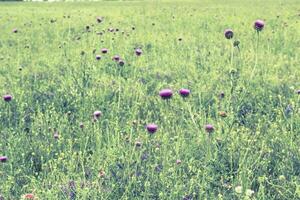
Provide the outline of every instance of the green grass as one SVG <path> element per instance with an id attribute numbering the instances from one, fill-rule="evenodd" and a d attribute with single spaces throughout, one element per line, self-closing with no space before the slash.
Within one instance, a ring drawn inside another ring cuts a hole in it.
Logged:
<path id="1" fill-rule="evenodd" d="M 11 94 L 14 99 L 10 102 L 0 101 L 0 156 L 7 156 L 9 161 L 0 164 L 0 196 L 5 199 L 20 199 L 24 194 L 32 193 L 39 199 L 184 199 L 281 199 L 300 199 L 300 96 L 296 92 L 300 87 L 299 55 L 300 37 L 300 4 L 296 1 L 274 1 L 256 1 L 122 2 L 77 3 L 0 3 L 0 95 Z M 265 19 L 266 25 L 260 35 L 257 49 L 257 34 L 253 27 L 255 19 Z M 171 88 L 174 93 L 173 98 L 167 101 L 162 100 L 157 93 L 163 88 Z M 157 132 L 151 136 L 145 129 L 145 124 L 156 123 L 159 127 Z M 122 68 L 110 59 L 116 54 L 121 56 L 126 63 Z M 222 32 L 228 27 L 234 30 L 234 38 L 228 41 Z M 177 92 L 181 88 L 191 89 L 191 96 L 183 99 Z M 99 62 L 95 58 L 102 48 L 108 48 L 109 52 Z M 96 122 L 91 121 L 94 110 L 102 110 L 102 117 Z M 206 134 L 204 124 L 211 124 L 216 128 L 212 134 Z M 142 48 L 143 54 L 139 57 L 133 52 L 136 47 Z M 120 32 L 110 33 L 105 30 L 111 27 L 120 28 Z M 104 23 L 96 23 L 96 16 L 104 16 Z M 232 42 L 236 40 L 240 41 L 239 48 L 233 48 Z M 142 147 L 135 147 L 135 141 L 141 141 Z M 219 116 L 220 111 L 227 112 L 227 117 Z M 225 98 L 219 98 L 220 91 L 225 92 Z M 246 194 L 250 189 L 254 192 L 251 197 Z M 57 130 L 60 139 L 53 139 Z M 19 33 L 12 33 L 12 28 L 17 28 Z M 105 29 L 103 36 L 95 34 Z M 80 122 L 84 124 L 83 130 L 79 126 Z M 85 31 L 88 24 L 91 32 Z M 181 164 L 176 164 L 177 159 L 181 159 Z M 243 189 L 238 193 L 239 185 Z"/>

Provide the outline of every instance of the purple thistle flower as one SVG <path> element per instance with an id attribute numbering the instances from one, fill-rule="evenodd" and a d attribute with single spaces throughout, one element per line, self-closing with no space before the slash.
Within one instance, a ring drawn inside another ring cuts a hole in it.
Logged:
<path id="1" fill-rule="evenodd" d="M 54 139 L 59 139 L 59 135 L 57 131 L 54 133 Z"/>
<path id="2" fill-rule="evenodd" d="M 156 124 L 148 124 L 146 127 L 147 131 L 151 134 L 155 133 L 157 131 L 158 127 Z"/>
<path id="3" fill-rule="evenodd" d="M 142 50 L 138 48 L 138 49 L 135 50 L 135 54 L 138 56 L 140 56 L 142 54 Z"/>
<path id="4" fill-rule="evenodd" d="M 124 66 L 125 64 L 126 63 L 122 60 L 119 60 L 118 63 L 120 66 Z"/>
<path id="5" fill-rule="evenodd" d="M 254 28 L 258 31 L 262 31 L 263 29 L 265 24 L 264 21 L 260 20 L 256 20 L 254 23 Z"/>
<path id="6" fill-rule="evenodd" d="M 4 95 L 3 97 L 4 101 L 9 102 L 12 100 L 12 95 Z"/>
<path id="7" fill-rule="evenodd" d="M 18 31 L 19 30 L 15 28 L 11 31 L 14 33 L 17 33 Z"/>
<path id="8" fill-rule="evenodd" d="M 81 122 L 79 125 L 79 126 L 82 130 L 84 128 L 84 124 Z"/>
<path id="9" fill-rule="evenodd" d="M 224 34 L 225 38 L 229 39 L 233 38 L 234 33 L 233 32 L 231 29 L 226 29 L 224 32 Z"/>
<path id="10" fill-rule="evenodd" d="M 108 53 L 108 49 L 107 48 L 103 48 L 102 50 L 101 48 L 101 52 L 104 54 Z"/>
<path id="11" fill-rule="evenodd" d="M 170 99 L 172 97 L 173 93 L 171 89 L 164 89 L 160 91 L 159 94 L 160 95 L 162 99 Z"/>
<path id="12" fill-rule="evenodd" d="M 208 124 L 206 125 L 205 126 L 205 131 L 209 133 L 215 132 L 214 131 L 214 129 L 213 125 L 209 124 Z"/>
<path id="13" fill-rule="evenodd" d="M 135 144 L 136 147 L 141 147 L 142 145 L 143 144 L 139 141 L 136 141 Z"/>
<path id="14" fill-rule="evenodd" d="M 116 55 L 114 56 L 113 56 L 112 60 L 117 61 L 117 63 L 120 59 L 120 56 Z"/>
<path id="15" fill-rule="evenodd" d="M 219 96 L 221 99 L 225 97 L 225 93 L 223 91 L 219 93 L 221 94 Z"/>
<path id="16" fill-rule="evenodd" d="M 7 162 L 8 159 L 7 156 L 0 156 L 0 162 L 3 163 Z"/>
<path id="17" fill-rule="evenodd" d="M 103 21 L 103 17 L 97 17 L 96 19 L 98 23 L 101 23 Z"/>
<path id="18" fill-rule="evenodd" d="M 100 111 L 95 111 L 93 115 L 95 120 L 96 119 L 97 119 L 101 117 L 102 116 L 102 112 Z"/>
<path id="19" fill-rule="evenodd" d="M 96 55 L 96 60 L 101 60 L 101 55 Z"/>
<path id="20" fill-rule="evenodd" d="M 179 90 L 179 94 L 183 97 L 188 97 L 190 94 L 190 90 L 182 88 L 182 89 Z"/>

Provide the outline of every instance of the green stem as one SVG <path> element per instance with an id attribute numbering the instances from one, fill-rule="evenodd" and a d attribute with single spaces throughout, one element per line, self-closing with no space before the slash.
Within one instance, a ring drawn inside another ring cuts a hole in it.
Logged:
<path id="1" fill-rule="evenodd" d="M 233 42 L 232 44 L 230 40 L 231 48 L 231 65 L 233 68 L 233 61 L 234 53 L 234 49 Z"/>
<path id="2" fill-rule="evenodd" d="M 250 79 L 252 79 L 253 76 L 255 72 L 257 66 L 258 60 L 259 45 L 259 33 L 257 30 L 257 41 L 256 45 L 255 60 L 255 65 L 254 65 Z"/>

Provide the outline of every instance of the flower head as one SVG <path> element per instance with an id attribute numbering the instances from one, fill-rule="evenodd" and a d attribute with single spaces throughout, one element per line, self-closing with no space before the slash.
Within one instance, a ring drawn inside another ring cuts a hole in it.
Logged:
<path id="1" fill-rule="evenodd" d="M 96 119 L 97 119 L 101 117 L 102 116 L 102 112 L 100 111 L 95 111 L 93 115 L 95 120 Z"/>
<path id="2" fill-rule="evenodd" d="M 12 100 L 12 95 L 11 95 L 7 94 L 9 95 L 4 95 L 3 98 L 4 101 L 9 102 Z"/>
<path id="3" fill-rule="evenodd" d="M 231 29 L 226 29 L 224 32 L 224 34 L 225 38 L 229 39 L 233 38 L 234 33 L 233 32 Z"/>
<path id="4" fill-rule="evenodd" d="M 205 125 L 205 131 L 209 133 L 215 132 L 213 131 L 215 130 L 213 125 L 209 124 Z"/>
<path id="5" fill-rule="evenodd" d="M 164 89 L 160 91 L 159 94 L 162 99 L 170 99 L 172 97 L 173 93 L 171 89 Z"/>
<path id="6" fill-rule="evenodd" d="M 84 124 L 81 122 L 79 125 L 79 126 L 82 130 L 84 128 Z"/>
<path id="7" fill-rule="evenodd" d="M 53 139 L 59 139 L 59 133 L 57 131 L 55 132 L 53 137 L 55 138 Z"/>
<path id="8" fill-rule="evenodd" d="M 159 127 L 155 124 L 148 124 L 146 127 L 147 131 L 152 134 L 156 132 L 158 128 Z"/>
<path id="9" fill-rule="evenodd" d="M 126 63 L 122 60 L 119 60 L 118 63 L 120 66 L 124 66 L 125 64 Z"/>
<path id="10" fill-rule="evenodd" d="M 120 56 L 116 55 L 114 56 L 113 56 L 112 60 L 117 61 L 117 63 L 120 59 Z"/>
<path id="11" fill-rule="evenodd" d="M 103 48 L 102 50 L 101 48 L 101 52 L 104 54 L 108 53 L 108 49 L 107 48 Z"/>
<path id="12" fill-rule="evenodd" d="M 100 16 L 96 18 L 97 22 L 100 23 L 103 21 L 103 17 L 100 17 Z"/>
<path id="13" fill-rule="evenodd" d="M 235 188 L 235 192 L 239 194 L 243 193 L 242 192 L 242 186 L 238 186 L 236 187 Z"/>
<path id="14" fill-rule="evenodd" d="M 0 156 L 0 162 L 3 163 L 7 162 L 8 159 L 7 156 Z"/>
<path id="15" fill-rule="evenodd" d="M 101 60 L 101 55 L 96 55 L 96 60 Z"/>
<path id="16" fill-rule="evenodd" d="M 179 159 L 177 159 L 176 162 L 177 165 L 181 164 L 182 161 Z"/>
<path id="17" fill-rule="evenodd" d="M 138 48 L 138 49 L 135 50 L 135 54 L 138 56 L 140 56 L 142 54 L 142 50 Z"/>
<path id="18" fill-rule="evenodd" d="M 24 196 L 25 199 L 34 199 L 35 198 L 34 194 L 30 193 L 26 194 Z"/>
<path id="19" fill-rule="evenodd" d="M 264 21 L 260 20 L 256 20 L 254 23 L 254 26 L 255 30 L 260 31 L 262 31 L 264 27 L 265 24 Z"/>
<path id="20" fill-rule="evenodd" d="M 182 89 L 179 90 L 179 94 L 183 97 L 188 97 L 190 94 L 190 90 L 182 88 Z"/>

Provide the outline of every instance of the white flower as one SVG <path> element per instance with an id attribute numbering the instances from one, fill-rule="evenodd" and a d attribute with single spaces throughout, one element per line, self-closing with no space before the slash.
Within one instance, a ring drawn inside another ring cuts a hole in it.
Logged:
<path id="1" fill-rule="evenodd" d="M 246 192 L 246 196 L 250 197 L 251 196 L 254 194 L 254 191 L 250 189 L 247 189 Z"/>
<path id="2" fill-rule="evenodd" d="M 238 186 L 236 187 L 235 188 L 235 192 L 239 194 L 243 193 L 242 192 L 242 186 Z"/>

